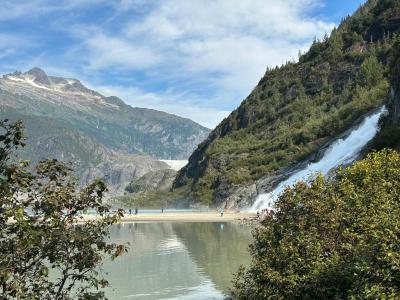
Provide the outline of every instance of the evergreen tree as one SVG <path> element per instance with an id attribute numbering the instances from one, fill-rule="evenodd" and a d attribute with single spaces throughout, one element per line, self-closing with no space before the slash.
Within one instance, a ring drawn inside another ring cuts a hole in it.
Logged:
<path id="1" fill-rule="evenodd" d="M 378 84 L 382 79 L 383 77 L 383 68 L 381 64 L 377 60 L 376 56 L 372 55 L 365 59 L 365 60 L 362 64 L 359 72 L 357 77 L 357 81 L 360 85 L 364 87 L 369 86 L 374 86 Z"/>

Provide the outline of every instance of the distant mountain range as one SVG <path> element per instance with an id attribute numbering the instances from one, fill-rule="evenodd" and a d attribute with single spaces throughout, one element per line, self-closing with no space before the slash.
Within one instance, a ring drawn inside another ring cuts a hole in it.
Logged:
<path id="1" fill-rule="evenodd" d="M 0 117 L 13 120 L 22 119 L 25 124 L 28 138 L 27 148 L 20 155 L 34 162 L 50 157 L 73 162 L 83 184 L 96 177 L 104 177 L 113 192 L 122 191 L 129 182 L 135 177 L 141 176 L 150 171 L 169 168 L 167 164 L 157 159 L 186 159 L 201 141 L 205 139 L 209 133 L 208 129 L 188 119 L 150 109 L 130 107 L 117 97 L 106 97 L 84 86 L 79 80 L 49 76 L 40 68 L 34 68 L 25 73 L 17 72 L 5 75 L 0 80 Z"/>

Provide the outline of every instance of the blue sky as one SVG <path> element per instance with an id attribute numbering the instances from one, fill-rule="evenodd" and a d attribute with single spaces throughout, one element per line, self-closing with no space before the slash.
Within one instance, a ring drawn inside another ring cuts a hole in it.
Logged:
<path id="1" fill-rule="evenodd" d="M 166 0 L 0 0 L 0 73 L 5 74 L 16 70 L 25 71 L 34 66 L 42 67 L 49 75 L 78 78 L 86 85 L 108 96 L 116 95 L 133 106 L 153 108 L 190 118 L 210 128 L 214 127 L 248 95 L 264 73 L 267 66 L 274 66 L 296 57 L 299 50 L 306 50 L 314 37 L 321 37 L 338 23 L 342 17 L 353 12 L 363 1 L 357 0 Z"/>

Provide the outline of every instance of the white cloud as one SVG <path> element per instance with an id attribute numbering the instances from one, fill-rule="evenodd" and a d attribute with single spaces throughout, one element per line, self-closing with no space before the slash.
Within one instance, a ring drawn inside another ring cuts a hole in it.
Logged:
<path id="1" fill-rule="evenodd" d="M 91 59 L 89 63 L 91 68 L 96 69 L 107 68 L 112 66 L 118 69 L 145 69 L 157 65 L 160 61 L 162 54 L 153 52 L 151 48 L 145 45 L 134 45 L 136 44 L 125 40 L 116 38 L 108 37 L 102 34 L 95 34 L 94 36 L 88 37 L 85 43 L 90 55 Z"/>
<path id="2" fill-rule="evenodd" d="M 280 1 L 268 0 L 194 0 L 188 1 L 176 0 L 149 1 L 153 7 L 141 15 L 134 17 L 122 26 L 118 35 L 111 35 L 104 32 L 89 38 L 85 43 L 90 56 L 89 66 L 93 69 L 122 69 L 143 70 L 150 74 L 157 74 L 154 80 L 167 81 L 172 79 L 173 84 L 189 81 L 193 83 L 204 84 L 204 89 L 212 90 L 215 94 L 212 98 L 216 101 L 230 101 L 236 103 L 245 96 L 264 74 L 266 67 L 278 65 L 296 57 L 299 50 L 304 50 L 313 38 L 330 31 L 334 24 L 309 17 L 308 13 L 314 8 L 321 4 L 319 0 L 284 0 Z M 124 0 L 124 8 L 128 9 L 131 5 L 132 9 L 146 5 L 140 0 Z"/>
<path id="3" fill-rule="evenodd" d="M 193 0 L 189 1 L 175 0 L 164 0 L 142 21 L 138 22 L 133 21 L 127 32 L 137 34 L 137 26 L 143 32 L 150 33 L 154 37 L 162 38 L 166 26 L 178 28 L 181 33 L 185 38 L 218 36 L 240 32 L 244 34 L 256 35 L 260 38 L 273 37 L 288 39 L 307 38 L 331 29 L 331 24 L 307 17 L 305 14 L 321 4 L 319 0 L 283 0 L 279 1 L 271 0 Z"/>

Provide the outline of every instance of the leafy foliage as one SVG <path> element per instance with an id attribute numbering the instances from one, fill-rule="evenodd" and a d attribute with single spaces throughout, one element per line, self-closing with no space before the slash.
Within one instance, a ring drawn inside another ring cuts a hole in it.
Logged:
<path id="1" fill-rule="evenodd" d="M 251 246 L 252 264 L 247 270 L 242 268 L 235 279 L 233 293 L 234 299 L 400 299 L 400 180 L 400 155 L 391 149 L 369 154 L 365 159 L 347 168 L 337 170 L 333 176 L 326 179 L 321 175 L 307 183 L 299 182 L 292 188 L 287 188 L 278 199 L 275 205 L 276 212 L 264 220 L 259 228 L 254 231 L 254 241 Z"/>
<path id="2" fill-rule="evenodd" d="M 96 299 L 105 298 L 101 289 L 109 284 L 101 275 L 99 267 L 105 257 L 115 258 L 127 250 L 124 245 L 111 244 L 106 241 L 109 226 L 118 221 L 122 214 L 120 211 L 113 215 L 108 213 L 108 209 L 102 202 L 103 195 L 106 190 L 104 183 L 98 180 L 77 192 L 75 182 L 70 176 L 71 170 L 68 165 L 52 160 L 41 161 L 36 167 L 34 172 L 30 171 L 28 162 L 19 160 L 13 155 L 24 143 L 22 122 L 11 123 L 4 121 L 0 123 L 0 293 L 0 299 Z M 81 213 L 88 209 L 93 209 L 102 217 L 98 220 L 79 223 Z"/>

